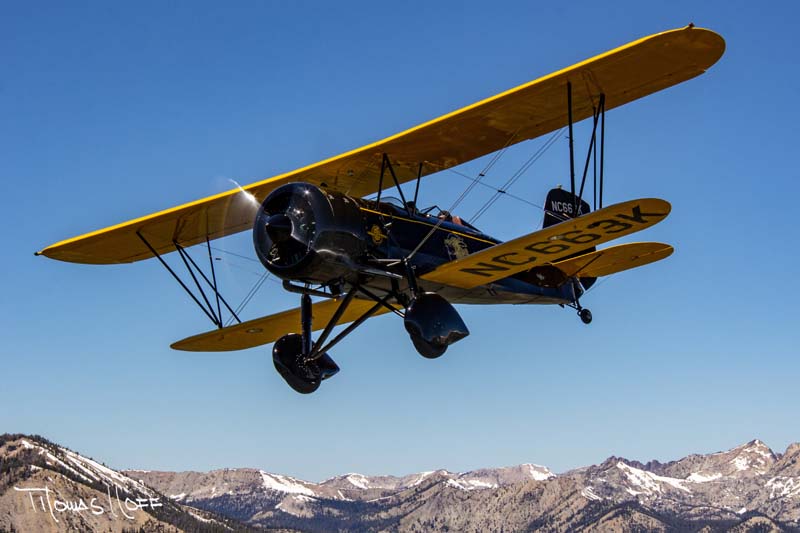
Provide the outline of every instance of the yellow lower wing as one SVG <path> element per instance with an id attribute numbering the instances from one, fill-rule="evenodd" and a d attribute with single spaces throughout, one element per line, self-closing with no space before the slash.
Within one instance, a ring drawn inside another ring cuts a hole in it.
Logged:
<path id="1" fill-rule="evenodd" d="M 172 344 L 171 348 L 184 351 L 216 352 L 241 350 L 267 344 L 273 342 L 285 334 L 301 332 L 301 320 L 300 309 L 296 308 L 272 315 L 251 320 L 236 325 L 214 330 L 186 338 Z M 326 300 L 312 304 L 313 330 L 323 329 L 333 316 L 341 301 L 342 300 Z M 355 321 L 365 312 L 376 304 L 372 301 L 353 299 L 338 322 L 339 325 Z M 383 306 L 373 316 L 389 312 Z"/>
<path id="2" fill-rule="evenodd" d="M 493 246 L 460 259 L 449 262 L 422 276 L 423 280 L 440 284 L 468 289 L 493 282 L 530 269 L 536 266 L 552 263 L 598 245 L 645 229 L 661 221 L 670 213 L 671 205 L 663 200 L 650 198 L 628 201 L 598 210 L 575 219 L 571 219 L 510 241 Z"/>
<path id="3" fill-rule="evenodd" d="M 674 250 L 671 245 L 655 242 L 645 242 L 641 243 L 629 243 L 618 245 L 554 263 L 553 266 L 557 267 L 569 277 L 599 277 L 609 275 L 655 262 L 670 256 Z"/>

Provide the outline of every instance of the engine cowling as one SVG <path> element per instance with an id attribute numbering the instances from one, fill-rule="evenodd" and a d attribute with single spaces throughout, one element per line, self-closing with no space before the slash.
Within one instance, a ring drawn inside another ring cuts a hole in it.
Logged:
<path id="1" fill-rule="evenodd" d="M 358 205 L 354 200 L 340 193 L 325 191 L 310 183 L 290 183 L 276 189 L 265 199 L 256 215 L 253 232 L 254 245 L 258 258 L 269 271 L 282 279 L 313 283 L 326 283 L 340 279 L 350 280 L 356 276 L 357 266 L 367 249 L 367 236 L 364 230 Z"/>

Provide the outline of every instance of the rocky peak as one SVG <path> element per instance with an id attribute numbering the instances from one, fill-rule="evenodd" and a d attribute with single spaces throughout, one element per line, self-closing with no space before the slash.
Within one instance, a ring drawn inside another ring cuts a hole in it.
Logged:
<path id="1" fill-rule="evenodd" d="M 525 463 L 520 465 L 505 467 L 485 469 L 480 469 L 459 474 L 456 480 L 473 488 L 493 488 L 532 481 L 544 481 L 556 476 L 546 467 L 530 463 Z"/>
<path id="2" fill-rule="evenodd" d="M 772 450 L 760 440 L 757 439 L 734 449 L 729 452 L 734 455 L 730 462 L 736 472 L 748 472 L 752 474 L 760 475 L 766 473 L 775 463 L 777 459 Z"/>
<path id="3" fill-rule="evenodd" d="M 37 436 L 15 435 L 0 435 L 0 531 L 112 531 L 117 533 L 126 530 L 178 533 L 186 529 L 199 532 L 217 531 L 221 528 L 232 531 L 243 531 L 251 529 L 213 514 L 194 509 L 187 509 L 137 479 L 110 468 L 100 462 Z"/>
<path id="4" fill-rule="evenodd" d="M 684 479 L 696 483 L 701 483 L 715 481 L 725 478 L 743 479 L 765 475 L 775 465 L 777 458 L 770 448 L 757 439 L 726 451 L 713 453 L 705 455 L 690 455 L 680 460 L 666 464 L 661 470 L 661 474 L 676 478 Z"/>
<path id="5" fill-rule="evenodd" d="M 776 463 L 773 468 L 773 473 L 777 475 L 800 477 L 800 442 L 796 443 L 790 444 L 785 452 Z"/>

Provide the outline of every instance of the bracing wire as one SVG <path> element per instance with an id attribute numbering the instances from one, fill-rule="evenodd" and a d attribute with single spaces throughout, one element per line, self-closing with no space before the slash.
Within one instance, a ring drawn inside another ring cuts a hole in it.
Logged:
<path id="1" fill-rule="evenodd" d="M 469 220 L 472 224 L 485 213 L 503 194 L 507 194 L 508 189 L 516 183 L 530 168 L 535 163 L 544 155 L 551 146 L 553 146 L 565 129 L 563 127 L 548 138 L 546 142 L 513 174 L 509 178 L 483 205 L 482 207 L 478 209 L 474 215 Z"/>
<path id="2" fill-rule="evenodd" d="M 457 199 L 453 203 L 447 211 L 451 212 L 456 209 L 460 204 L 481 181 L 489 171 L 505 153 L 511 145 L 517 134 L 516 130 L 508 139 L 503 147 L 494 154 L 492 158 L 482 171 L 478 175 L 465 189 Z M 444 218 L 440 218 L 437 222 L 406 258 L 406 260 L 410 260 L 439 228 L 444 221 Z"/>
<path id="3" fill-rule="evenodd" d="M 257 259 L 225 250 L 223 249 L 217 248 L 212 246 L 211 249 L 215 251 L 223 253 L 253 262 L 260 263 Z"/>
<path id="4" fill-rule="evenodd" d="M 211 247 L 212 250 L 233 256 L 242 259 L 259 264 L 260 266 L 261 262 L 257 259 L 243 255 L 223 249 L 212 246 Z M 256 276 L 262 276 L 264 272 L 254 272 L 248 269 L 247 271 Z M 270 276 L 269 281 L 280 285 L 282 283 L 274 278 Z M 228 263 L 228 266 L 233 266 L 241 269 L 246 270 L 245 268 L 235 264 L 236 263 Z"/>
<path id="5" fill-rule="evenodd" d="M 274 282 L 279 283 L 277 280 L 273 279 L 268 271 L 264 270 L 261 274 L 257 274 L 259 278 L 250 289 L 241 302 L 235 310 L 235 315 L 239 315 L 249 303 L 253 299 L 260 289 L 268 279 Z M 242 259 L 255 262 L 260 263 L 257 259 L 219 248 L 207 245 L 211 250 L 233 256 Z M 234 316 L 228 318 L 225 324 L 226 327 L 232 324 Z M 230 266 L 236 266 L 231 263 Z"/>
<path id="6" fill-rule="evenodd" d="M 266 270 L 261 277 L 250 290 L 243 300 L 239 305 L 236 310 L 236 315 L 239 315 L 253 298 L 269 277 L 270 273 Z M 227 326 L 232 323 L 233 317 L 230 317 L 225 325 Z"/>
<path id="7" fill-rule="evenodd" d="M 487 183 L 483 182 L 478 182 L 477 184 L 483 187 L 507 196 L 536 208 L 544 210 L 544 207 L 531 201 L 503 190 Z M 475 178 L 457 170 L 450 168 L 449 171 L 459 176 L 471 181 L 477 181 Z"/>

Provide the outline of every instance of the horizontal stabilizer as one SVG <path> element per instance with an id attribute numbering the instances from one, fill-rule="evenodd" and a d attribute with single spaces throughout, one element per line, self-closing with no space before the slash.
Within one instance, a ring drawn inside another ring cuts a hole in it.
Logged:
<path id="1" fill-rule="evenodd" d="M 270 343 L 288 333 L 301 333 L 301 312 L 299 307 L 268 316 L 254 319 L 235 325 L 198 334 L 173 343 L 170 348 L 183 351 L 214 352 L 242 350 Z M 315 331 L 324 328 L 333 316 L 341 301 L 332 299 L 314 303 L 312 307 L 313 327 Z M 376 304 L 372 301 L 353 299 L 339 321 L 338 326 L 355 321 L 364 313 Z M 390 311 L 385 307 L 380 307 L 373 317 Z"/>
<path id="2" fill-rule="evenodd" d="M 585 251 L 597 245 L 643 230 L 663 220 L 671 210 L 670 204 L 663 200 L 650 198 L 628 201 L 601 209 L 585 215 L 556 224 L 530 234 L 488 248 L 442 265 L 420 277 L 424 280 L 467 289 L 499 280 L 541 265 L 551 264 L 568 257 Z"/>
<path id="3" fill-rule="evenodd" d="M 671 245 L 655 242 L 644 242 L 640 243 L 628 243 L 614 246 L 555 263 L 552 264 L 569 277 L 582 277 L 595 278 L 613 274 L 655 262 L 670 256 L 674 250 Z"/>

